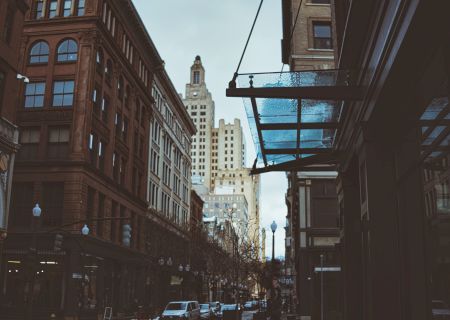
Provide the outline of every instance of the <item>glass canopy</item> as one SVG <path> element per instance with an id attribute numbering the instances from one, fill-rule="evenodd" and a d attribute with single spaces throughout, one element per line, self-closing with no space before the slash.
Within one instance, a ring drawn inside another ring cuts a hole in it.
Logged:
<path id="1" fill-rule="evenodd" d="M 311 71 L 242 74 L 236 75 L 227 91 L 228 96 L 243 97 L 251 132 L 256 148 L 258 156 L 254 168 L 259 167 L 271 168 L 296 163 L 322 164 L 333 162 L 333 150 L 344 100 L 359 99 L 360 93 L 357 88 L 350 85 L 350 72 L 339 70 L 318 70 Z M 239 85 L 237 88 L 235 79 Z M 304 160 L 308 158 L 315 160 Z"/>

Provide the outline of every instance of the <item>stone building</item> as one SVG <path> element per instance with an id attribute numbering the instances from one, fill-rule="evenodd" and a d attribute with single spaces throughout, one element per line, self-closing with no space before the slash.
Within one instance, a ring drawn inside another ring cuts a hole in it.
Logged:
<path id="1" fill-rule="evenodd" d="M 21 151 L 17 154 L 9 223 L 12 232 L 5 242 L 2 270 L 2 291 L 7 297 L 1 300 L 1 314 L 11 317 L 21 317 L 23 312 L 32 308 L 36 317 L 48 317 L 53 313 L 64 319 L 97 318 L 104 313 L 105 307 L 112 307 L 114 315 L 131 311 L 136 300 L 146 308 L 158 307 L 171 298 L 179 298 L 183 288 L 171 283 L 172 275 L 178 275 L 178 266 L 188 264 L 190 189 L 190 144 L 195 128 L 163 67 L 163 62 L 131 1 L 89 0 L 34 0 L 26 15 L 23 36 L 14 40 L 21 41 L 18 70 L 30 80 L 19 91 L 16 122 L 20 129 Z M 159 195 L 165 192 L 170 195 L 169 203 L 159 200 L 155 207 L 149 182 L 163 180 Z M 151 150 L 159 150 L 162 159 L 160 175 L 151 174 Z M 150 123 L 160 123 L 161 141 L 149 143 L 154 137 Z M 32 210 L 37 202 L 42 210 L 40 219 L 32 219 Z M 30 255 L 28 249 L 33 238 L 37 244 L 37 255 Z M 36 221 L 38 230 L 36 237 L 30 235 L 30 228 Z M 80 232 L 84 224 L 89 228 L 89 235 L 83 237 Z M 171 166 L 164 176 L 164 162 Z M 164 105 L 159 102 L 158 92 L 163 97 Z"/>
<path id="2" fill-rule="evenodd" d="M 303 70 L 330 69 L 334 68 L 335 52 L 334 54 L 335 41 L 333 34 L 333 30 L 331 14 L 330 0 L 283 0 L 283 29 L 282 52 L 282 62 L 290 66 L 290 71 Z M 296 24 L 295 29 L 292 27 Z M 300 5 L 300 11 L 298 11 Z M 297 18 L 297 12 L 299 13 Z"/>
<path id="3" fill-rule="evenodd" d="M 245 137 L 243 133 L 242 127 L 239 119 L 234 119 L 234 122 L 226 124 L 224 119 L 219 119 L 219 128 L 214 128 L 212 132 L 211 148 L 212 152 L 211 157 L 212 161 L 211 170 L 211 188 L 214 189 L 215 185 L 215 179 L 217 176 L 219 171 L 226 171 L 230 169 L 240 169 L 245 167 L 246 156 L 245 143 Z"/>
<path id="4" fill-rule="evenodd" d="M 260 182 L 259 178 L 250 176 L 250 169 L 246 168 L 246 151 L 245 138 L 239 118 L 232 123 L 226 123 L 224 119 L 219 119 L 219 126 L 215 127 L 214 119 L 215 111 L 215 105 L 205 83 L 205 70 L 198 55 L 191 67 L 190 82 L 186 86 L 186 93 L 184 101 L 187 110 L 197 128 L 197 134 L 194 138 L 191 152 L 192 160 L 193 183 L 194 187 L 206 203 L 206 195 L 215 196 L 217 187 L 226 186 L 233 186 L 233 195 L 244 195 L 248 204 L 248 216 L 247 225 L 255 246 L 259 248 L 259 204 Z M 200 185 L 205 185 L 207 190 Z"/>
<path id="5" fill-rule="evenodd" d="M 210 190 L 211 188 L 211 156 L 212 152 L 211 147 L 211 141 L 215 118 L 215 105 L 211 95 L 206 86 L 205 77 L 205 70 L 202 64 L 200 56 L 196 56 L 194 63 L 191 67 L 190 77 L 190 81 L 186 86 L 185 98 L 183 100 L 185 106 L 196 126 L 197 132 L 193 139 L 191 155 L 192 157 L 192 176 L 199 176 L 202 183 Z"/>

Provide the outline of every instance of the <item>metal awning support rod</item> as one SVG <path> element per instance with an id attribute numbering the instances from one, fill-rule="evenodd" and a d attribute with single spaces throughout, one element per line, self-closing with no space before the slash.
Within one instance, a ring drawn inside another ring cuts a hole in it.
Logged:
<path id="1" fill-rule="evenodd" d="M 285 155 L 290 154 L 294 155 L 299 154 L 331 154 L 333 150 L 334 149 L 328 148 L 281 148 L 279 149 L 265 149 L 265 154 L 276 155 L 281 154 Z"/>
<path id="2" fill-rule="evenodd" d="M 263 156 L 264 165 L 267 166 L 267 159 L 265 150 L 264 145 L 263 138 L 260 125 L 260 118 L 257 107 L 256 100 L 255 98 L 251 98 L 252 109 L 254 114 L 255 121 L 258 133 L 258 135 L 260 147 L 262 158 Z"/>
<path id="3" fill-rule="evenodd" d="M 338 163 L 338 159 L 336 153 L 326 154 L 316 155 L 306 158 L 302 158 L 287 162 L 279 164 L 272 165 L 261 168 L 252 169 L 250 174 L 257 174 L 274 171 L 336 171 L 336 164 Z M 322 165 L 324 164 L 332 164 L 330 165 Z"/>
<path id="4" fill-rule="evenodd" d="M 283 87 L 255 88 L 230 88 L 226 90 L 226 97 L 269 98 L 275 98 L 296 99 L 300 98 L 304 99 L 327 100 L 341 101 L 342 100 L 362 100 L 363 96 L 363 91 L 360 87 L 348 86 L 316 86 L 312 87 Z"/>
<path id="5" fill-rule="evenodd" d="M 300 140 L 301 118 L 301 114 L 302 100 L 300 99 L 298 99 L 297 106 L 297 129 L 296 127 L 297 133 L 297 138 L 296 149 L 297 147 L 296 159 L 299 159 L 300 155 L 299 151 L 300 149 Z"/>
<path id="6" fill-rule="evenodd" d="M 338 122 L 319 122 L 309 123 L 305 122 L 300 124 L 300 128 L 301 130 L 312 129 L 334 129 L 338 128 L 339 124 Z M 296 130 L 298 125 L 298 123 L 261 123 L 260 128 L 261 126 L 261 130 Z"/>

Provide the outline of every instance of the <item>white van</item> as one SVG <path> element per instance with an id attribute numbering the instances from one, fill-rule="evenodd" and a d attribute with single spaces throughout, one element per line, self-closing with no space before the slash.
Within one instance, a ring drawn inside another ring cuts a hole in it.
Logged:
<path id="1" fill-rule="evenodd" d="M 175 301 L 173 302 L 169 302 L 162 314 L 161 320 L 180 319 L 199 320 L 200 318 L 200 309 L 198 301 Z"/>

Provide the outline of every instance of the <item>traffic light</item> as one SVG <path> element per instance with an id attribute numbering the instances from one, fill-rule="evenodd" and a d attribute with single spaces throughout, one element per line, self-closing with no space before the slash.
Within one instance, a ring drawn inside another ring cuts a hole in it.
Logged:
<path id="1" fill-rule="evenodd" d="M 62 249 L 63 239 L 63 235 L 59 234 L 57 234 L 55 235 L 54 246 L 54 251 L 61 251 Z"/>
<path id="2" fill-rule="evenodd" d="M 122 241 L 123 245 L 128 246 L 129 248 L 131 241 L 131 233 L 132 229 L 130 225 L 128 224 L 124 224 L 122 228 Z"/>

